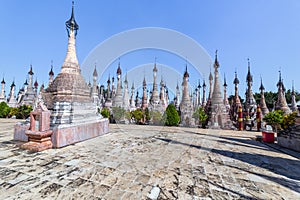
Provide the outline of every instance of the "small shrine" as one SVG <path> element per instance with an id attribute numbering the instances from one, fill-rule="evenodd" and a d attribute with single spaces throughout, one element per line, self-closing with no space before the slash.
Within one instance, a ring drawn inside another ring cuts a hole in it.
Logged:
<path id="1" fill-rule="evenodd" d="M 53 145 L 51 140 L 51 136 L 53 132 L 50 128 L 50 117 L 51 113 L 50 112 L 44 104 L 41 94 L 40 94 L 36 103 L 35 108 L 30 114 L 30 125 L 29 130 L 26 130 L 25 133 L 26 134 L 28 138 L 28 142 L 22 145 L 21 148 L 26 149 L 37 152 L 52 148 Z"/>

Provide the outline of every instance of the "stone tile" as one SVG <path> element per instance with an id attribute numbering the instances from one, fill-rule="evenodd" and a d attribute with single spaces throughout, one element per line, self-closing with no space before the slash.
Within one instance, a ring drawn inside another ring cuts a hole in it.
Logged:
<path id="1" fill-rule="evenodd" d="M 109 134 L 59 149 L 51 149 L 38 153 L 31 153 L 18 148 L 19 144 L 11 141 L 14 123 L 0 123 L 0 151 L 4 152 L 0 159 L 0 189 L 1 199 L 131 199 L 147 199 L 154 186 L 160 188 L 159 199 L 271 199 L 300 199 L 300 170 L 299 160 L 264 144 L 250 139 L 260 133 L 250 132 L 240 132 L 172 127 L 140 126 L 117 125 L 111 124 Z"/>

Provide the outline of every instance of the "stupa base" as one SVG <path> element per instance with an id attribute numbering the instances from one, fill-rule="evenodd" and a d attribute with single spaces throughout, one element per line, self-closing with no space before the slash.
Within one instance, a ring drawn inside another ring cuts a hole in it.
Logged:
<path id="1" fill-rule="evenodd" d="M 108 119 L 104 118 L 102 119 L 98 119 L 93 121 L 80 123 L 79 122 L 75 123 L 59 125 L 52 127 L 53 132 L 52 139 L 53 147 L 56 148 L 64 147 L 65 146 L 79 142 L 96 137 L 102 135 L 103 135 L 109 132 L 109 123 Z"/>

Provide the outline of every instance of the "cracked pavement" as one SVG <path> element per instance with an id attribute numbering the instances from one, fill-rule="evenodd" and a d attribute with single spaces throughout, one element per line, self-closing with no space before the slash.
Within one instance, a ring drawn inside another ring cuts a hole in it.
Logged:
<path id="1" fill-rule="evenodd" d="M 219 199 L 300 199 L 300 153 L 293 152 L 298 158 L 276 149 L 276 145 L 267 145 L 254 139 L 260 132 L 245 132 L 191 128 L 110 124 L 110 133 L 105 135 L 62 148 L 33 153 L 19 148 L 20 142 L 13 141 L 13 126 L 18 120 L 0 119 L 0 187 L 1 199 L 125 199 Z"/>

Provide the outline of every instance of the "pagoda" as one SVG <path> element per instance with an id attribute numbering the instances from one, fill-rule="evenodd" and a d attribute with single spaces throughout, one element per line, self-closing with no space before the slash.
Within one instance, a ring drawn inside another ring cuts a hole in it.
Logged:
<path id="1" fill-rule="evenodd" d="M 209 127 L 212 128 L 216 129 L 221 128 L 223 129 L 230 128 L 231 123 L 229 119 L 229 115 L 222 98 L 220 85 L 219 82 L 219 73 L 218 69 L 220 65 L 219 64 L 217 57 L 217 51 L 216 51 L 214 67 L 215 71 L 214 72 L 215 77 L 214 80 L 214 85 L 210 103 L 209 112 Z"/>
<path id="2" fill-rule="evenodd" d="M 262 82 L 262 78 L 261 80 L 261 84 L 259 89 L 261 92 L 260 91 L 261 96 L 260 101 L 260 105 L 261 111 L 263 116 L 267 114 L 268 112 L 269 114 L 269 109 L 267 107 L 265 100 L 264 91 L 265 89 Z"/>
<path id="3" fill-rule="evenodd" d="M 74 2 L 72 2 L 72 11 L 70 19 L 65 23 L 68 35 L 68 47 L 66 56 L 60 72 L 46 90 L 43 95 L 44 102 L 51 113 L 50 124 L 52 131 L 53 129 L 52 141 L 54 147 L 61 147 L 100 135 L 108 132 L 108 120 L 102 118 L 102 116 L 98 113 L 96 104 L 93 101 L 90 90 L 84 78 L 81 74 L 81 70 L 77 58 L 75 45 L 77 32 L 79 28 L 74 15 Z"/>
<path id="4" fill-rule="evenodd" d="M 281 76 L 281 71 L 279 71 L 279 80 L 277 84 L 278 90 L 278 96 L 277 101 L 275 107 L 276 110 L 282 110 L 285 114 L 289 114 L 291 111 L 287 104 L 285 94 L 285 89 Z"/>
<path id="5" fill-rule="evenodd" d="M 0 98 L 0 102 L 5 102 L 6 103 L 5 89 L 5 85 L 6 83 L 4 79 L 4 76 L 1 82 L 1 89 Z"/>
<path id="6" fill-rule="evenodd" d="M 187 70 L 187 64 L 186 67 L 183 77 L 182 88 L 182 96 L 180 106 L 180 110 L 181 116 L 180 114 L 181 120 L 181 124 L 184 126 L 190 126 L 192 121 L 192 113 L 193 111 L 192 106 L 188 89 L 188 82 L 189 74 Z"/>

